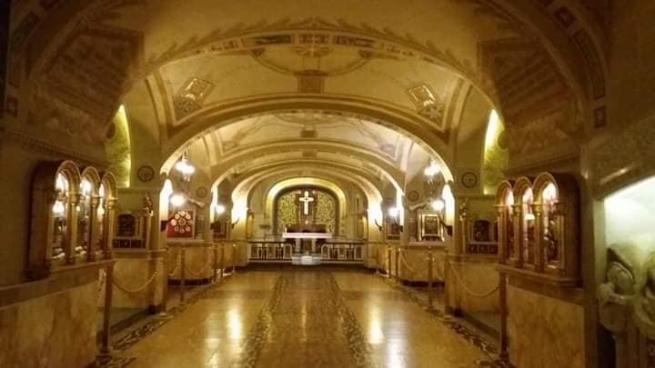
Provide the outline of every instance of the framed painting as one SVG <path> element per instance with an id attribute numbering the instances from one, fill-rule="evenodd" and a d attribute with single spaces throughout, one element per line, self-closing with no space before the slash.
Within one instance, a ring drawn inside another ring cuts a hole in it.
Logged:
<path id="1" fill-rule="evenodd" d="M 437 212 L 423 211 L 419 211 L 419 236 L 421 241 L 444 241 L 444 230 L 442 224 L 442 214 Z"/>
<path id="2" fill-rule="evenodd" d="M 177 210 L 173 215 L 168 223 L 167 232 L 167 236 L 170 238 L 180 238 L 193 239 L 195 232 L 194 233 L 195 222 L 195 215 L 193 210 Z"/>
<path id="3" fill-rule="evenodd" d="M 212 233 L 213 239 L 218 240 L 222 239 L 226 239 L 227 231 L 226 221 L 222 220 L 217 220 L 213 222 L 212 222 L 210 226 Z"/>
<path id="4" fill-rule="evenodd" d="M 400 238 L 400 234 L 402 231 L 402 226 L 397 223 L 398 222 L 392 221 L 386 221 L 385 224 L 385 235 L 386 239 L 398 239 Z"/>

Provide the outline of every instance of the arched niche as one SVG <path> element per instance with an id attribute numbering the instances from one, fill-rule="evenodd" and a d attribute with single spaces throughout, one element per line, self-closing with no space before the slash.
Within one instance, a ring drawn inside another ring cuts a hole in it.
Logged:
<path id="1" fill-rule="evenodd" d="M 95 249 L 98 258 L 102 258 L 109 259 L 113 257 L 114 217 L 115 219 L 115 204 L 118 198 L 117 191 L 117 184 L 115 176 L 110 172 L 104 172 L 101 177 L 101 180 L 98 192 L 98 205 L 96 211 L 97 215 L 98 231 L 97 236 L 94 237 Z"/>
<path id="2" fill-rule="evenodd" d="M 516 248 L 516 242 L 514 224 L 514 195 L 513 191 L 514 181 L 503 181 L 498 187 L 496 195 L 496 204 L 498 215 L 498 229 L 499 255 L 499 263 L 506 264 L 516 265 L 518 252 Z"/>
<path id="3" fill-rule="evenodd" d="M 75 250 L 75 256 L 79 259 L 87 259 L 91 260 L 95 259 L 95 254 L 93 248 L 94 239 L 98 231 L 98 219 L 97 212 L 101 177 L 95 167 L 86 167 L 81 173 L 81 182 L 78 190 L 79 196 L 79 202 L 77 206 L 77 232 Z"/>
<path id="4" fill-rule="evenodd" d="M 535 199 L 534 207 L 538 234 L 539 263 L 539 268 L 550 274 L 575 279 L 579 274 L 579 238 L 578 215 L 579 201 L 577 181 L 571 175 L 561 174 L 541 173 L 535 180 L 533 188 Z"/>
<path id="5" fill-rule="evenodd" d="M 81 182 L 81 176 L 77 165 L 71 161 L 60 161 L 56 162 L 46 162 L 37 166 L 32 181 L 32 192 L 30 238 L 26 276 L 31 279 L 40 279 L 48 277 L 52 268 L 74 263 L 75 247 L 77 243 L 77 213 L 76 209 L 79 199 L 79 190 Z"/>
<path id="6" fill-rule="evenodd" d="M 579 198 L 577 181 L 572 175 L 547 173 L 540 173 L 534 180 L 525 177 L 519 178 L 516 182 L 506 181 L 499 185 L 496 198 L 499 222 L 500 267 L 503 272 L 514 272 L 518 275 L 539 279 L 547 283 L 567 287 L 576 286 L 579 280 L 579 259 L 580 255 L 579 232 Z"/>
<path id="7" fill-rule="evenodd" d="M 532 181 L 526 177 L 522 177 L 517 180 L 514 187 L 513 193 L 515 201 L 514 208 L 515 221 L 514 222 L 517 245 L 517 259 L 520 266 L 525 268 L 534 269 L 536 262 L 536 230 L 535 217 L 533 209 L 534 199 L 534 194 L 532 188 Z"/>

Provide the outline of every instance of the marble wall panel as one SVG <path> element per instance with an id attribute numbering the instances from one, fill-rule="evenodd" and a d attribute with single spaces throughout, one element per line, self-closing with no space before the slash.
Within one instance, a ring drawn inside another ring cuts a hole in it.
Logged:
<path id="1" fill-rule="evenodd" d="M 84 367 L 94 362 L 96 355 L 96 330 L 98 283 L 93 282 L 65 291 L 29 300 L 0 309 L 0 367 Z"/>
<path id="2" fill-rule="evenodd" d="M 162 303 L 164 277 L 163 264 L 162 259 L 118 259 L 114 267 L 114 281 L 130 292 L 127 292 L 114 285 L 112 305 L 115 308 L 145 308 Z M 153 277 L 153 270 L 156 270 L 157 274 Z M 148 285 L 143 287 L 149 281 Z"/>
<path id="3" fill-rule="evenodd" d="M 398 275 L 401 280 L 413 282 L 427 282 L 429 278 L 428 252 L 426 248 L 420 249 L 412 249 L 411 246 L 402 250 L 399 255 L 398 268 Z M 445 252 L 442 248 L 438 250 L 433 250 L 432 254 L 434 259 L 432 265 L 432 277 L 434 282 L 443 282 L 445 274 Z M 395 275 L 395 262 L 396 254 L 394 250 L 392 254 L 392 262 L 393 272 Z"/>
<path id="4" fill-rule="evenodd" d="M 507 290 L 508 318 L 507 324 L 508 330 L 510 360 L 517 368 L 544 368 L 559 367 L 576 368 L 585 366 L 584 342 L 584 312 L 582 306 L 534 293 L 508 284 Z"/>
<path id="5" fill-rule="evenodd" d="M 185 280 L 205 280 L 213 276 L 214 254 L 212 247 L 193 247 L 185 249 Z M 171 262 L 168 268 L 170 270 L 169 279 L 179 280 L 181 277 L 180 252 L 180 248 L 173 248 L 169 257 L 169 262 Z M 216 264 L 220 268 L 220 250 L 217 254 Z"/>
<path id="6" fill-rule="evenodd" d="M 499 276 L 496 270 L 496 265 L 495 260 L 486 262 L 473 261 L 462 263 L 452 263 L 452 267 L 448 269 L 448 289 L 450 308 L 459 309 L 465 312 L 499 312 L 499 293 L 497 288 L 499 283 Z"/>

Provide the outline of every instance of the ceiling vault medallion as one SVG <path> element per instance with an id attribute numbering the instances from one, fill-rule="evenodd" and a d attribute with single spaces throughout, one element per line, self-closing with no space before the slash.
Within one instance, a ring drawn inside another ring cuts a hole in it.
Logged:
<path id="1" fill-rule="evenodd" d="M 181 90 L 177 93 L 173 99 L 174 108 L 176 117 L 178 120 L 202 108 L 204 101 L 214 88 L 214 83 L 195 77 L 193 77 L 188 79 Z"/>
<path id="2" fill-rule="evenodd" d="M 410 88 L 407 91 L 416 107 L 419 114 L 428 119 L 436 123 L 441 129 L 442 127 L 445 110 L 445 105 L 444 98 L 436 94 L 426 85 L 421 85 L 416 87 Z"/>

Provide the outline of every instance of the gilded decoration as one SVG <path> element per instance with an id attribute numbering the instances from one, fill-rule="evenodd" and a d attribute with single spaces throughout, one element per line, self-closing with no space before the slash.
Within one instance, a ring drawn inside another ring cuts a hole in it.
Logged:
<path id="1" fill-rule="evenodd" d="M 211 92 L 215 85 L 211 82 L 196 77 L 192 77 L 184 84 L 180 91 L 174 96 L 173 101 L 175 115 L 178 120 L 202 108 L 204 101 Z"/>
<path id="2" fill-rule="evenodd" d="M 330 193 L 319 188 L 314 188 L 310 189 L 296 189 L 285 193 L 277 197 L 275 202 L 276 214 L 275 222 L 277 225 L 277 234 L 285 232 L 285 228 L 291 225 L 325 225 L 328 231 L 336 232 L 337 220 L 338 216 L 336 198 Z M 307 213 L 309 217 L 303 216 L 304 206 L 301 200 L 307 190 L 310 194 L 306 197 L 311 197 L 311 203 L 308 207 Z M 313 223 L 303 224 L 299 223 L 304 219 Z"/>
<path id="3" fill-rule="evenodd" d="M 407 91 L 416 107 L 419 114 L 431 121 L 435 123 L 440 130 L 443 129 L 443 125 L 445 116 L 446 105 L 445 96 L 436 94 L 428 85 L 421 85 L 420 86 L 409 88 Z"/>

